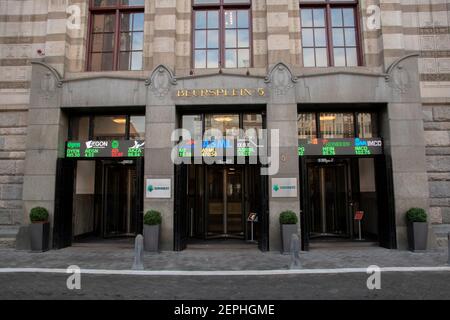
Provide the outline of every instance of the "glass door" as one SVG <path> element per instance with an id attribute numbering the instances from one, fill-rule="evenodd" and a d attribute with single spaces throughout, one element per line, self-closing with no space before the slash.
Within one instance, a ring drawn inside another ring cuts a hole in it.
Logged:
<path id="1" fill-rule="evenodd" d="M 346 164 L 337 164 L 335 165 L 313 165 L 309 166 L 308 170 L 310 197 L 310 237 L 317 237 L 332 236 L 339 237 L 349 237 L 349 212 L 347 194 L 348 186 Z"/>
<path id="2" fill-rule="evenodd" d="M 207 212 L 207 238 L 231 237 L 240 238 L 244 238 L 243 217 L 243 172 L 241 167 L 235 167 L 209 166 L 207 169 L 207 202 L 206 206 Z"/>
<path id="3" fill-rule="evenodd" d="M 103 237 L 130 236 L 134 236 L 137 230 L 136 199 L 136 164 L 132 161 L 124 161 L 120 162 L 110 162 L 104 164 L 103 217 Z"/>

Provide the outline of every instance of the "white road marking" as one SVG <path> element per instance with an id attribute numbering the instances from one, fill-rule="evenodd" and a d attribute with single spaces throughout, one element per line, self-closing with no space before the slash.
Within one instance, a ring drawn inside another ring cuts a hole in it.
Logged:
<path id="1" fill-rule="evenodd" d="M 334 269 L 295 269 L 289 270 L 285 269 L 271 270 L 237 270 L 201 271 L 154 270 L 145 270 L 141 271 L 135 270 L 116 270 L 94 269 L 81 269 L 81 274 L 100 275 L 119 275 L 154 276 L 254 276 L 277 275 L 290 275 L 313 274 L 335 274 L 358 273 L 367 273 L 367 268 L 338 268 Z M 450 266 L 444 266 L 440 267 L 388 267 L 380 268 L 381 272 L 450 272 Z M 68 269 L 52 268 L 0 268 L 0 273 L 62 273 L 66 274 Z"/>

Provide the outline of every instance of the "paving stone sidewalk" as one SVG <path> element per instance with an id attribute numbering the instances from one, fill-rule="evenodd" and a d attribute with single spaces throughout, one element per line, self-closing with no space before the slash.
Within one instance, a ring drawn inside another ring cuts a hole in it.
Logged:
<path id="1" fill-rule="evenodd" d="M 196 249 L 190 249 L 180 252 L 162 252 L 158 254 L 144 253 L 144 266 L 146 270 L 264 270 L 287 269 L 290 263 L 290 256 L 281 254 L 277 252 L 261 252 L 256 249 L 229 249 L 206 250 Z M 381 267 L 418 267 L 447 266 L 447 249 L 436 249 L 423 253 L 414 253 L 402 250 L 391 250 L 376 247 L 364 248 L 317 249 L 300 253 L 303 269 L 332 268 L 368 267 L 370 265 L 377 265 Z M 53 250 L 43 253 L 35 253 L 4 248 L 0 250 L 0 268 L 66 268 L 71 265 L 76 265 L 81 268 L 88 269 L 130 270 L 133 263 L 133 248 L 110 248 L 71 247 L 59 250 Z"/>

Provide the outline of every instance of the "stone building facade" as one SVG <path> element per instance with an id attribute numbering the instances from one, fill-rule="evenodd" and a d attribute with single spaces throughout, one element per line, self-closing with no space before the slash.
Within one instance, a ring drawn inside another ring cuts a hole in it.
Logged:
<path id="1" fill-rule="evenodd" d="M 251 0 L 248 5 L 251 19 L 250 65 L 240 68 L 196 68 L 193 64 L 194 39 L 193 4 L 190 0 L 145 0 L 142 59 L 142 70 L 106 71 L 88 71 L 91 18 L 89 0 L 0 0 L 0 236 L 3 242 L 11 243 L 20 225 L 28 223 L 27 211 L 35 205 L 45 205 L 53 216 L 57 193 L 55 189 L 56 159 L 63 156 L 69 118 L 62 109 L 145 105 L 146 122 L 145 177 L 168 177 L 174 181 L 176 173 L 172 167 L 160 165 L 170 156 L 171 142 L 164 140 L 163 134 L 176 127 L 176 109 L 182 105 L 217 103 L 213 98 L 191 101 L 175 98 L 169 93 L 159 100 L 155 81 L 160 69 L 164 81 L 173 81 L 171 90 L 205 88 L 227 88 L 232 80 L 240 88 L 270 87 L 270 76 L 290 82 L 296 93 L 280 95 L 277 100 L 273 90 L 267 99 L 241 99 L 238 103 L 266 105 L 267 126 L 281 129 L 281 134 L 289 140 L 282 150 L 289 160 L 283 166 L 279 177 L 298 177 L 297 144 L 297 121 L 292 117 L 301 103 L 387 103 L 387 116 L 381 116 L 390 128 L 383 139 L 392 160 L 398 247 L 405 247 L 403 212 L 411 206 L 427 207 L 434 232 L 440 245 L 450 223 L 450 2 L 446 0 L 359 0 L 355 5 L 358 43 L 358 66 L 304 67 L 301 10 L 316 1 L 282 0 Z M 300 212 L 299 195 L 292 199 L 269 199 L 269 218 L 270 248 L 276 248 L 278 234 L 275 213 L 285 208 Z M 168 249 L 173 248 L 173 212 L 176 200 L 144 200 L 144 208 L 157 207 L 164 212 L 163 239 Z M 155 136 L 161 137 L 155 142 L 151 142 Z M 364 92 L 367 88 L 376 92 Z M 236 104 L 227 98 L 228 104 Z"/>

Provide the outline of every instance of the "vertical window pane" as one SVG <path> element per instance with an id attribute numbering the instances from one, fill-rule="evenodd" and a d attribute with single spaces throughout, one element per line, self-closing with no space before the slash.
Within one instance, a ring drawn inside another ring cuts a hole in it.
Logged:
<path id="1" fill-rule="evenodd" d="M 132 15 L 130 14 L 121 14 L 121 16 L 120 27 L 121 31 L 131 31 L 133 28 L 133 22 Z"/>
<path id="2" fill-rule="evenodd" d="M 143 50 L 143 32 L 134 32 L 133 35 L 132 46 L 132 50 L 136 51 L 137 50 Z"/>
<path id="3" fill-rule="evenodd" d="M 206 11 L 196 11 L 195 18 L 195 28 L 198 29 L 205 29 L 206 27 Z"/>
<path id="4" fill-rule="evenodd" d="M 145 138 L 145 116 L 130 116 L 130 127 L 129 131 L 130 139 L 137 140 L 144 140 Z"/>
<path id="5" fill-rule="evenodd" d="M 261 114 L 244 114 L 243 117 L 243 129 L 246 130 L 252 130 L 246 133 L 248 138 L 257 139 L 257 136 L 258 130 L 262 129 L 262 118 Z"/>
<path id="6" fill-rule="evenodd" d="M 137 13 L 133 14 L 133 31 L 143 31 L 144 29 L 144 13 Z"/>
<path id="7" fill-rule="evenodd" d="M 358 125 L 358 137 L 363 138 L 370 138 L 377 137 L 377 129 L 376 118 L 376 114 L 368 113 L 360 113 L 357 115 Z"/>
<path id="8" fill-rule="evenodd" d="M 236 31 L 234 30 L 226 30 L 225 37 L 225 44 L 226 48 L 233 48 L 237 47 L 236 42 Z"/>
<path id="9" fill-rule="evenodd" d="M 208 38 L 207 39 L 207 47 L 210 48 L 218 48 L 219 43 L 218 38 L 218 30 L 208 30 L 207 33 Z"/>
<path id="10" fill-rule="evenodd" d="M 249 67 L 250 65 L 250 60 L 249 49 L 239 49 L 238 52 L 238 67 Z"/>
<path id="11" fill-rule="evenodd" d="M 346 48 L 346 56 L 347 66 L 357 66 L 358 64 L 357 56 L 357 52 L 356 48 Z"/>
<path id="12" fill-rule="evenodd" d="M 246 28 L 245 30 L 238 30 L 238 47 L 249 47 L 249 32 Z"/>
<path id="13" fill-rule="evenodd" d="M 208 28 L 214 29 L 212 28 L 218 28 L 219 26 L 219 22 L 218 11 L 208 11 L 208 17 L 207 24 Z"/>
<path id="14" fill-rule="evenodd" d="M 313 29 L 307 28 L 309 29 L 303 29 L 302 32 L 302 43 L 303 47 L 313 47 L 314 45 Z"/>
<path id="15" fill-rule="evenodd" d="M 142 52 L 138 51 L 139 52 L 132 52 L 131 59 L 131 66 L 130 70 L 142 70 Z"/>
<path id="16" fill-rule="evenodd" d="M 312 17 L 312 10 L 310 9 L 301 9 L 301 26 L 304 27 L 311 27 L 313 26 Z"/>
<path id="17" fill-rule="evenodd" d="M 202 130 L 202 119 L 200 115 L 183 115 L 182 118 L 182 128 L 187 130 L 190 132 L 191 138 L 192 139 L 201 141 L 203 133 Z"/>
<path id="18" fill-rule="evenodd" d="M 103 53 L 102 56 L 102 64 L 101 70 L 104 71 L 108 71 L 113 70 L 113 53 Z"/>
<path id="19" fill-rule="evenodd" d="M 355 29 L 353 28 L 345 28 L 345 45 L 348 46 L 356 46 L 355 31 Z"/>
<path id="20" fill-rule="evenodd" d="M 72 140 L 85 141 L 89 140 L 89 117 L 87 116 L 83 116 L 81 117 L 77 117 L 71 118 L 70 123 L 70 130 L 71 128 L 70 137 L 68 137 Z"/>
<path id="21" fill-rule="evenodd" d="M 315 46 L 318 47 L 326 47 L 326 36 L 325 29 L 323 28 L 317 28 L 315 29 L 314 30 L 314 34 Z"/>
<path id="22" fill-rule="evenodd" d="M 130 64 L 130 56 L 131 52 L 121 52 L 119 56 L 119 70 L 129 70 Z"/>
<path id="23" fill-rule="evenodd" d="M 333 28 L 333 45 L 336 46 L 344 46 L 344 38 L 343 29 L 341 28 Z"/>
<path id="24" fill-rule="evenodd" d="M 328 65 L 327 56 L 327 49 L 325 48 L 316 48 L 316 66 L 319 67 L 325 67 Z"/>
<path id="25" fill-rule="evenodd" d="M 125 33 L 121 33 L 120 38 L 120 50 L 125 51 L 130 51 L 131 49 L 131 37 L 132 33 L 128 33 L 129 32 Z"/>
<path id="26" fill-rule="evenodd" d="M 195 68 L 206 68 L 206 50 L 196 50 L 195 53 L 195 60 L 194 65 L 195 63 Z"/>
<path id="27" fill-rule="evenodd" d="M 324 10 L 322 9 L 314 9 L 313 12 L 314 27 L 324 27 L 325 25 L 325 17 Z"/>
<path id="28" fill-rule="evenodd" d="M 316 138 L 317 134 L 316 133 L 316 118 L 314 113 L 302 113 L 298 114 L 298 138 L 301 139 L 305 139 Z"/>
<path id="29" fill-rule="evenodd" d="M 335 27 L 339 27 L 343 26 L 342 13 L 342 9 L 333 9 L 331 10 L 331 14 L 332 26 Z"/>
<path id="30" fill-rule="evenodd" d="M 94 116 L 94 139 L 103 139 L 107 140 L 119 138 L 125 138 L 125 134 L 126 120 L 125 116 Z"/>
<path id="31" fill-rule="evenodd" d="M 232 10 L 234 11 L 227 10 L 226 12 L 225 10 L 225 27 L 228 28 L 235 28 L 237 27 L 236 20 L 236 11 Z"/>
<path id="32" fill-rule="evenodd" d="M 121 4 L 123 5 L 134 6 L 144 6 L 144 2 L 146 1 L 142 0 L 121 0 Z"/>
<path id="33" fill-rule="evenodd" d="M 203 31 L 196 31 L 195 34 L 195 48 L 206 48 L 206 31 L 202 30 Z"/>
<path id="34" fill-rule="evenodd" d="M 354 137 L 353 114 L 349 113 L 320 113 L 320 128 L 321 134 L 323 138 L 350 138 Z"/>
<path id="35" fill-rule="evenodd" d="M 249 14 L 248 10 L 241 10 L 237 11 L 238 24 L 238 28 L 248 28 L 249 26 Z"/>
<path id="36" fill-rule="evenodd" d="M 115 20 L 116 22 L 115 15 L 113 14 L 108 14 L 110 15 L 105 15 L 104 22 L 104 27 L 103 31 L 108 32 L 114 32 L 115 30 Z"/>
<path id="37" fill-rule="evenodd" d="M 344 66 L 346 65 L 345 56 L 345 49 L 343 48 L 334 48 L 333 52 L 334 56 L 334 65 L 337 66 Z"/>
<path id="38" fill-rule="evenodd" d="M 237 66 L 236 60 L 237 60 L 236 54 L 236 50 L 232 50 L 228 49 L 225 52 L 225 61 L 226 59 L 225 66 L 227 68 L 236 68 Z"/>
<path id="39" fill-rule="evenodd" d="M 303 51 L 303 56 L 304 66 L 307 67 L 314 67 L 315 65 L 315 58 L 314 49 L 312 48 L 304 48 Z"/>
<path id="40" fill-rule="evenodd" d="M 217 68 L 219 67 L 218 50 L 208 50 L 207 55 L 207 67 L 210 68 Z"/>
<path id="41" fill-rule="evenodd" d="M 351 8 L 346 8 L 341 10 L 343 11 L 344 26 L 355 26 L 354 15 L 354 10 Z"/>

